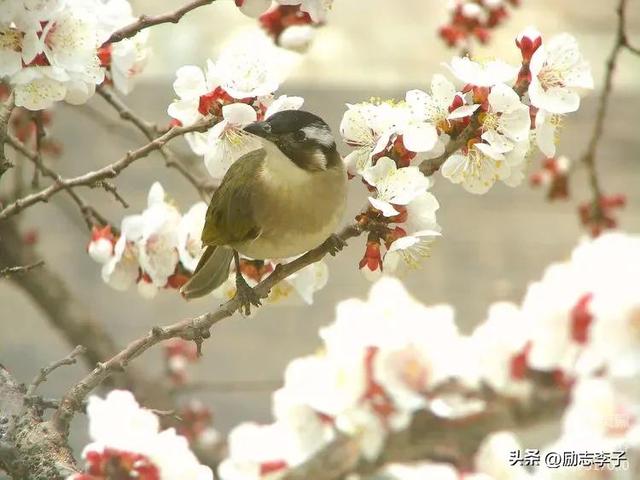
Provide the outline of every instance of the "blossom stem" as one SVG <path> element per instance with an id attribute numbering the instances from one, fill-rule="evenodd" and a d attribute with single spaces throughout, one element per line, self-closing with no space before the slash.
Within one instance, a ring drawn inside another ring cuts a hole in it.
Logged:
<path id="1" fill-rule="evenodd" d="M 586 152 L 583 156 L 582 161 L 587 168 L 589 183 L 592 193 L 592 207 L 593 217 L 597 220 L 604 218 L 600 201 L 602 194 L 601 186 L 596 167 L 596 154 L 598 145 L 603 135 L 605 118 L 613 89 L 613 79 L 619 55 L 626 45 L 625 22 L 625 17 L 627 0 L 620 0 L 616 9 L 618 19 L 614 45 L 607 59 L 606 66 L 603 89 L 599 99 L 598 108 L 592 134 Z"/>

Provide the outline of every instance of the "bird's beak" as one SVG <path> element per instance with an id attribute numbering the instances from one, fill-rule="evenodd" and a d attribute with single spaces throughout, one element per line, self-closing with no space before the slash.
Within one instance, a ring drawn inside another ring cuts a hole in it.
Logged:
<path id="1" fill-rule="evenodd" d="M 264 138 L 268 140 L 273 140 L 274 136 L 271 132 L 271 125 L 267 121 L 255 122 L 248 125 L 243 130 L 259 137 Z"/>

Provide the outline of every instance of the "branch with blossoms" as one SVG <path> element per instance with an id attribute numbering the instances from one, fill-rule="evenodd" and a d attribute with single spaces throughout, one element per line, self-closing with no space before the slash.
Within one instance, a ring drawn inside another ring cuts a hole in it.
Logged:
<path id="1" fill-rule="evenodd" d="M 612 235 L 577 248 L 570 263 L 554 266 L 531 288 L 521 306 L 502 304 L 492 306 L 487 319 L 470 335 L 460 334 L 448 306 L 425 307 L 411 298 L 397 281 L 382 278 L 374 286 L 367 301 L 349 300 L 339 304 L 336 322 L 321 330 L 323 349 L 288 365 L 282 388 L 274 393 L 274 424 L 241 424 L 229 436 L 227 457 L 217 469 L 222 480 L 281 478 L 337 479 L 351 473 L 377 473 L 395 479 L 435 477 L 438 470 L 452 478 L 546 478 L 545 473 L 516 468 L 505 476 L 507 452 L 520 449 L 515 437 L 496 431 L 526 426 L 565 414 L 563 434 L 557 444 L 567 449 L 586 436 L 600 446 L 620 442 L 632 451 L 638 426 L 628 400 L 612 382 L 638 371 L 632 334 L 637 322 L 637 279 L 624 268 L 638 263 L 636 238 Z M 1 32 L 8 41 L 3 72 L 12 90 L 0 123 L 2 138 L 34 165 L 34 172 L 52 180 L 53 184 L 14 200 L 0 211 L 0 230 L 12 243 L 10 251 L 0 251 L 3 264 L 27 265 L 13 216 L 65 190 L 78 206 L 93 230 L 87 253 L 101 265 L 104 283 L 122 291 L 135 285 L 143 296 L 152 297 L 162 290 L 176 290 L 189 278 L 203 251 L 199 238 L 207 205 L 198 202 L 183 215 L 158 182 L 152 184 L 144 211 L 124 217 L 117 229 L 79 197 L 75 189 L 101 187 L 128 206 L 109 180 L 156 150 L 206 198 L 214 185 L 195 176 L 165 144 L 183 136 L 214 182 L 221 181 L 230 165 L 258 146 L 243 128 L 282 110 L 301 109 L 303 98 L 275 95 L 281 81 L 272 43 L 233 45 L 203 69 L 192 65 L 180 68 L 173 86 L 177 97 L 166 110 L 173 119 L 168 129 L 160 128 L 131 110 L 115 91 L 126 94 L 147 60 L 146 35 L 149 26 L 179 21 L 183 15 L 214 0 L 192 2 L 164 15 L 134 18 L 127 2 L 98 1 L 95 12 L 70 0 L 47 6 L 32 3 L 0 5 L 13 21 Z M 435 173 L 475 194 L 487 193 L 498 180 L 514 187 L 521 183 L 534 144 L 544 152 L 555 135 L 558 116 L 578 110 L 580 90 L 592 88 L 590 69 L 572 36 L 565 34 L 543 41 L 540 33 L 528 28 L 515 39 L 523 60 L 517 67 L 498 60 L 483 63 L 456 57 L 447 65 L 455 80 L 434 74 L 430 92 L 410 90 L 403 99 L 349 104 L 339 130 L 352 152 L 345 158 L 351 178 L 359 177 L 369 194 L 367 207 L 336 236 L 341 244 L 367 233 L 365 252 L 359 266 L 368 277 L 421 265 L 441 232 L 435 216 L 440 204 L 430 191 Z M 132 361 L 163 341 L 168 375 L 176 388 L 185 383 L 184 366 L 199 357 L 214 325 L 239 310 L 232 278 L 214 293 L 226 301 L 216 310 L 152 330 L 120 349 L 100 327 L 70 311 L 75 304 L 54 276 L 42 269 L 52 292 L 26 272 L 17 280 L 41 305 L 64 304 L 63 311 L 51 316 L 71 339 L 82 328 L 96 328 L 88 350 L 92 370 L 57 401 L 30 398 L 52 368 L 72 361 L 67 358 L 42 371 L 24 396 L 4 369 L 0 369 L 0 389 L 11 401 L 7 409 L 12 419 L 5 431 L 0 421 L 0 464 L 13 475 L 84 480 L 118 478 L 211 480 L 213 474 L 203 458 L 222 452 L 209 411 L 200 405 L 178 408 L 174 401 L 161 409 L 145 409 L 138 402 L 156 406 L 140 392 L 113 391 L 104 399 L 89 394 L 122 371 L 129 381 L 149 387 L 150 381 L 136 373 Z M 82 104 L 97 91 L 117 113 L 145 136 L 148 143 L 106 166 L 76 177 L 62 178 L 41 157 L 46 134 L 43 114 L 28 116 L 33 149 L 19 136 L 5 133 L 11 109 L 42 110 L 61 100 Z M 295 259 L 240 260 L 239 267 L 256 294 L 274 304 L 290 298 L 312 304 L 314 293 L 327 283 L 328 268 L 321 260 L 335 249 L 335 238 Z M 331 0 L 235 0 L 243 11 L 259 16 L 259 23 L 277 45 L 304 51 L 316 28 L 324 24 Z M 72 419 L 80 410 L 89 416 L 91 442 L 84 450 L 85 469 L 76 464 L 66 443 Z M 624 422 L 611 426 L 610 412 L 622 412 Z M 498 7 L 500 2 L 471 2 L 479 9 Z M 605 413 L 593 421 L 594 396 Z M 161 428 L 165 422 L 179 418 L 178 430 Z M 595 275 L 588 271 L 593 263 L 607 267 Z M 42 418 L 45 407 L 55 409 L 50 419 Z M 161 396 L 175 393 L 161 384 Z M 608 338 L 610 331 L 623 332 L 620 338 Z"/>

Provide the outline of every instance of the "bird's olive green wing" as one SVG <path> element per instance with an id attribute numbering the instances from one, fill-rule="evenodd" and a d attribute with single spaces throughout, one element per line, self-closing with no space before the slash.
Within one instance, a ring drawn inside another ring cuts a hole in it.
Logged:
<path id="1" fill-rule="evenodd" d="M 265 149 L 259 149 L 244 155 L 231 165 L 224 177 L 221 184 L 213 195 L 208 208 L 202 235 L 202 241 L 204 245 L 228 245 L 256 238 L 260 233 L 260 228 L 253 215 L 252 198 L 256 191 L 257 176 L 266 155 Z"/>

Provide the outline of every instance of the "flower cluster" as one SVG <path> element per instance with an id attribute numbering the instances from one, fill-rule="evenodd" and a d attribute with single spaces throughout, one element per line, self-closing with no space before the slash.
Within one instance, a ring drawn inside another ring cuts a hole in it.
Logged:
<path id="1" fill-rule="evenodd" d="M 271 45 L 240 42 L 224 50 L 216 62 L 208 60 L 206 72 L 196 66 L 184 66 L 179 69 L 173 86 L 178 98 L 168 106 L 168 113 L 178 125 L 188 126 L 209 115 L 213 116 L 219 121 L 207 132 L 195 132 L 184 135 L 194 153 L 203 156 L 206 168 L 213 178 L 220 181 L 232 163 L 243 155 L 259 147 L 256 138 L 243 131 L 243 127 L 253 122 L 267 118 L 277 112 L 283 110 L 300 109 L 304 100 L 300 97 L 288 97 L 284 95 L 276 98 L 273 93 L 279 85 L 277 61 Z"/>
<path id="2" fill-rule="evenodd" d="M 541 375 L 563 392 L 573 387 L 572 402 L 565 419 L 562 443 L 580 441 L 581 449 L 593 451 L 613 446 L 638 447 L 640 443 L 637 409 L 640 400 L 620 387 L 625 381 L 631 386 L 640 376 L 640 341 L 638 322 L 640 311 L 640 237 L 611 233 L 578 245 L 567 263 L 551 265 L 541 281 L 531 285 L 521 305 L 497 303 L 490 308 L 488 318 L 469 335 L 460 334 L 454 322 L 452 308 L 445 305 L 426 307 L 411 298 L 399 281 L 385 277 L 373 285 L 367 302 L 351 298 L 338 304 L 336 322 L 320 330 L 324 348 L 312 355 L 293 360 L 286 369 L 284 387 L 273 394 L 274 424 L 241 423 L 230 435 L 229 456 L 220 466 L 222 480 L 270 478 L 306 461 L 340 432 L 357 439 L 362 458 L 376 460 L 389 433 L 408 428 L 415 413 L 424 409 L 441 418 L 463 418 L 483 411 L 486 400 L 463 395 L 471 389 L 488 388 L 495 394 L 525 403 L 534 392 L 534 384 Z M 476 457 L 475 473 L 465 472 L 464 480 L 485 478 L 516 479 L 529 478 L 524 470 L 508 466 L 508 449 L 515 450 L 513 438 L 497 435 L 488 438 Z M 431 478 L 410 473 L 415 467 L 397 467 L 393 479 Z M 450 467 L 429 465 L 419 468 L 446 468 L 457 474 L 441 478 L 460 479 L 460 474 Z M 453 383 L 462 387 L 461 393 L 437 387 Z"/>
<path id="3" fill-rule="evenodd" d="M 128 91 L 126 80 L 137 73 L 142 65 L 144 36 L 130 40 L 112 49 L 102 45 L 115 29 L 131 20 L 130 6 L 126 0 L 48 0 L 39 2 L 27 1 L 4 1 L 0 7 L 0 78 L 5 78 L 14 90 L 16 105 L 31 110 L 39 110 L 51 107 L 55 102 L 64 100 L 73 104 L 83 104 L 94 94 L 96 85 L 102 83 L 107 69 L 111 78 L 118 87 Z"/>
<path id="4" fill-rule="evenodd" d="M 448 46 L 462 48 L 468 51 L 473 38 L 485 45 L 489 40 L 491 36 L 490 31 L 500 25 L 509 15 L 508 6 L 518 6 L 521 0 L 451 0 L 448 4 L 450 18 L 448 23 L 440 27 L 438 33 Z"/>
<path id="5" fill-rule="evenodd" d="M 87 409 L 89 420 L 89 432 L 92 442 L 84 448 L 83 455 L 87 465 L 84 473 L 70 475 L 67 480 L 106 480 L 116 478 L 133 478 L 144 480 L 213 480 L 213 474 L 210 468 L 200 464 L 191 450 L 186 438 L 177 434 L 173 428 L 161 431 L 159 421 L 154 413 L 140 407 L 130 392 L 116 390 L 109 393 L 105 399 L 91 396 Z"/>
<path id="6" fill-rule="evenodd" d="M 203 201 L 192 206 L 185 215 L 181 215 L 178 209 L 166 199 L 165 191 L 159 182 L 155 182 L 149 191 L 147 208 L 140 214 L 126 216 L 122 221 L 120 230 L 116 235 L 108 225 L 101 229 L 94 228 L 91 241 L 88 246 L 88 252 L 91 258 L 102 265 L 102 278 L 108 285 L 117 290 L 126 290 L 137 284 L 139 293 L 148 298 L 155 296 L 159 289 L 166 288 L 178 289 L 187 281 L 189 273 L 193 271 L 203 250 L 200 239 L 207 206 Z"/>
<path id="7" fill-rule="evenodd" d="M 201 241 L 201 235 L 204 225 L 207 206 L 204 202 L 197 202 L 183 216 L 172 201 L 168 200 L 161 184 L 156 181 L 149 191 L 146 209 L 140 214 L 123 217 L 119 232 L 114 232 L 111 226 L 94 227 L 87 250 L 92 259 L 102 265 L 102 279 L 115 290 L 125 291 L 137 284 L 138 291 L 143 297 L 152 298 L 162 289 L 179 289 L 189 278 L 195 269 L 204 250 Z M 274 304 L 297 303 L 312 303 L 314 294 L 326 285 L 328 278 L 328 266 L 323 262 L 316 262 L 290 276 L 273 288 L 265 302 Z M 271 273 L 277 264 L 276 260 L 255 260 L 243 258 L 241 262 L 241 271 L 249 285 L 255 285 Z M 169 368 L 178 382 L 184 375 L 183 368 L 192 355 L 178 348 L 179 352 L 168 353 Z M 230 300 L 235 294 L 235 268 L 231 270 L 229 279 L 212 293 L 219 298 Z M 174 353 L 180 358 L 173 358 Z"/>
<path id="8" fill-rule="evenodd" d="M 515 40 L 523 55 L 520 69 L 499 60 L 480 63 L 467 58 L 456 57 L 446 66 L 463 87 L 459 89 L 442 74 L 433 75 L 430 93 L 419 90 L 407 91 L 404 101 L 374 101 L 349 105 L 340 125 L 344 142 L 355 149 L 345 159 L 351 176 L 360 176 L 370 192 L 370 209 L 358 217 L 359 222 L 373 225 L 361 267 L 374 272 L 397 263 L 392 259 L 400 257 L 412 265 L 427 254 L 429 245 L 440 230 L 435 222 L 436 200 L 427 190 L 431 182 L 420 172 L 433 173 L 429 163 L 435 163 L 444 177 L 475 194 L 485 193 L 499 180 L 510 186 L 521 184 L 534 141 L 545 155 L 554 156 L 560 115 L 577 110 L 579 103 L 578 89 L 593 87 L 589 67 L 580 54 L 575 39 L 567 34 L 558 35 L 544 45 L 538 31 L 528 28 Z M 447 146 L 462 136 L 465 142 L 446 158 Z"/>

